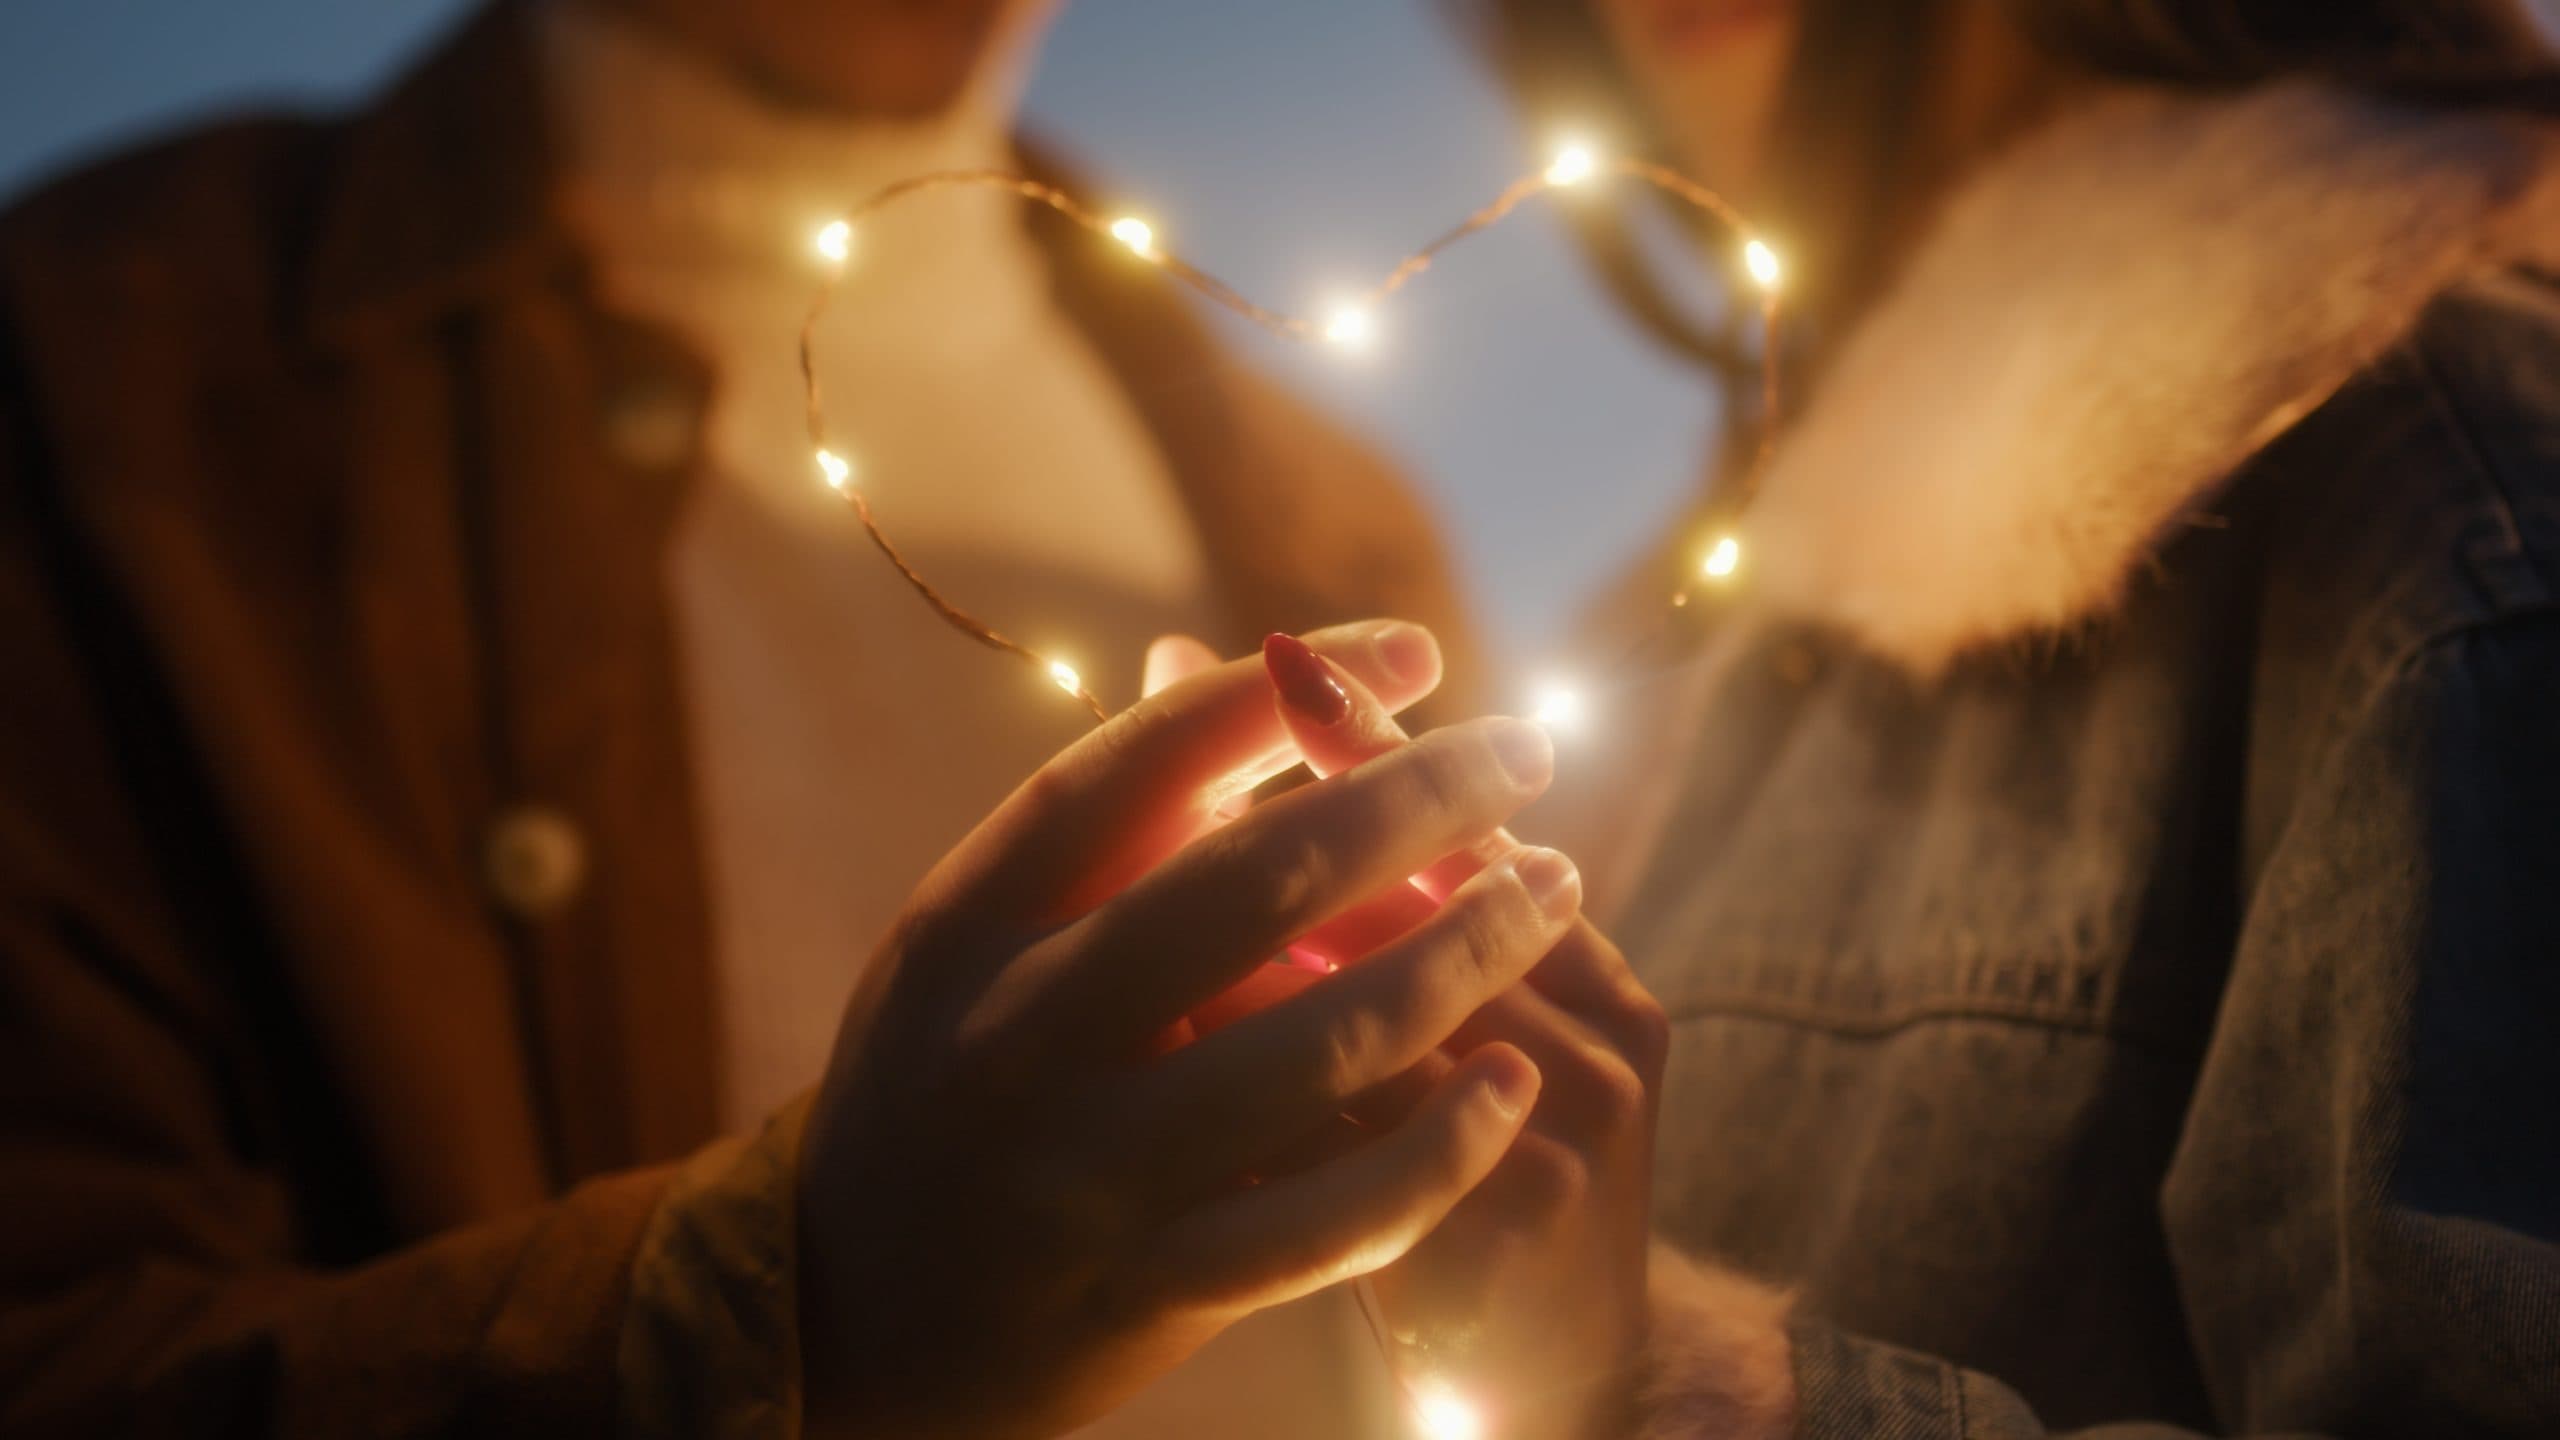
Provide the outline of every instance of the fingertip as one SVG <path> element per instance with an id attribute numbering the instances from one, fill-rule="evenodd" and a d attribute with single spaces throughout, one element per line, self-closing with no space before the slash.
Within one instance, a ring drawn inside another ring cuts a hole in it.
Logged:
<path id="1" fill-rule="evenodd" d="M 1266 636 L 1262 649 L 1266 670 L 1285 707 L 1319 729 L 1338 726 L 1353 713 L 1353 698 L 1329 663 L 1299 639 L 1282 631 Z"/>
<path id="2" fill-rule="evenodd" d="M 1146 647 L 1142 671 L 1142 694 L 1151 695 L 1220 663 L 1217 652 L 1203 640 L 1185 633 L 1168 633 L 1157 637 Z"/>
<path id="3" fill-rule="evenodd" d="M 1390 711 L 1400 710 L 1434 691 L 1443 677 L 1443 658 L 1435 636 L 1426 627 L 1403 620 L 1378 619 L 1329 628 L 1306 636 L 1311 646 L 1341 667 L 1350 681 L 1366 688 Z"/>
<path id="4" fill-rule="evenodd" d="M 1583 890 L 1578 868 L 1569 857 L 1553 849 L 1532 846 L 1522 848 L 1511 861 L 1513 871 L 1548 921 L 1561 924 L 1579 913 Z"/>
<path id="5" fill-rule="evenodd" d="M 1372 639 L 1384 670 L 1392 681 L 1426 693 L 1439 682 L 1443 671 L 1443 658 L 1435 636 L 1425 627 L 1410 622 L 1388 621 Z"/>
<path id="6" fill-rule="evenodd" d="M 1494 1041 L 1471 1052 L 1466 1062 L 1482 1088 L 1483 1098 L 1502 1119 L 1516 1123 L 1526 1117 L 1542 1087 L 1543 1074 L 1526 1053 L 1512 1044 Z"/>

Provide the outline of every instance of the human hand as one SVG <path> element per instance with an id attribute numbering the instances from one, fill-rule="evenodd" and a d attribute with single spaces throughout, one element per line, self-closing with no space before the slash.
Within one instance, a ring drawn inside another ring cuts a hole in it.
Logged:
<path id="1" fill-rule="evenodd" d="M 1482 1046 L 1515 1045 L 1538 1066 L 1545 1083 L 1526 1130 L 1493 1172 L 1413 1252 L 1375 1277 L 1406 1384 L 1424 1404 L 1465 1403 L 1484 1418 L 1487 1433 L 1508 1437 L 1576 1437 L 1614 1433 L 1622 1426 L 1646 1329 L 1650 1170 L 1667 1025 L 1658 1002 L 1636 981 L 1617 948 L 1586 921 L 1578 919 L 1528 977 L 1481 1008 L 1445 1045 L 1361 1112 L 1394 1114 Z M 1289 730 L 1316 775 L 1333 775 L 1390 756 L 1410 742 L 1368 686 L 1293 638 L 1275 634 L 1264 649 Z M 1439 898 L 1460 892 L 1471 876 L 1515 850 L 1517 841 L 1499 831 L 1328 925 L 1311 943 L 1344 964 L 1431 916 Z"/>
<path id="2" fill-rule="evenodd" d="M 1322 1163 L 1250 1184 L 1257 1169 L 1372 1086 L 1409 1068 L 1543 955 L 1574 918 L 1573 887 L 1536 888 L 1537 852 L 1470 879 L 1433 916 L 1364 962 L 1172 1053 L 1149 1058 L 1151 1038 L 1308 930 L 1485 835 L 1547 784 L 1553 758 L 1543 734 L 1519 722 L 1485 721 L 1440 732 L 1370 766 L 1282 797 L 1204 837 L 1222 803 L 1295 759 L 1259 668 L 1245 661 L 1197 675 L 1117 716 L 1046 765 L 933 871 L 890 931 L 853 1001 L 805 1132 L 799 1190 L 805 1417 L 811 1435 L 1020 1436 L 1055 1434 L 1106 1411 L 1241 1315 L 1390 1263 L 1495 1168 L 1541 1083 L 1518 1048 L 1489 1044 L 1437 1078 L 1397 1122 Z M 1437 681 L 1436 649 L 1415 627 L 1367 625 L 1313 637 L 1336 664 L 1405 703 Z"/>

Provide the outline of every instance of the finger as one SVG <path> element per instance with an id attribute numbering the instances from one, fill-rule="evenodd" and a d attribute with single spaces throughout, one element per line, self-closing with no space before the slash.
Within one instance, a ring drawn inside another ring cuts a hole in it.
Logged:
<path id="1" fill-rule="evenodd" d="M 1602 1153 L 1627 1138 L 1641 1135 L 1652 1108 L 1654 1092 L 1651 1081 L 1615 1039 L 1526 985 L 1503 992 L 1467 1018 L 1446 1043 L 1457 1054 L 1497 1041 L 1518 1047 L 1538 1066 L 1545 1081 L 1532 1128 L 1587 1153 Z"/>
<path id="2" fill-rule="evenodd" d="M 1302 937 L 1293 947 L 1334 968 L 1351 965 L 1416 928 L 1437 910 L 1440 903 L 1409 882 L 1390 886 L 1329 919 Z"/>
<path id="3" fill-rule="evenodd" d="M 1254 967 L 1245 977 L 1189 1013 L 1193 1036 L 1212 1035 L 1255 1013 L 1266 1010 L 1300 994 L 1323 978 L 1315 971 L 1289 964 L 1267 964 Z"/>
<path id="4" fill-rule="evenodd" d="M 1497 1045 L 1471 1055 L 1404 1124 L 1327 1165 L 1219 1198 L 1169 1227 L 1151 1269 L 1181 1302 L 1242 1311 L 1276 1305 L 1384 1266 L 1402 1256 L 1497 1165 L 1523 1124 L 1538 1087 L 1537 1072 L 1518 1051 Z"/>
<path id="5" fill-rule="evenodd" d="M 1151 696 L 1182 680 L 1216 667 L 1221 662 L 1218 653 L 1204 642 L 1190 635 L 1174 633 L 1158 636 L 1146 649 L 1142 675 L 1142 695 Z"/>
<path id="6" fill-rule="evenodd" d="M 1313 1132 L 1257 1164 L 1253 1173 L 1267 1177 L 1295 1174 L 1327 1162 L 1405 1122 L 1458 1063 L 1456 1056 L 1436 1048 L 1403 1072 L 1349 1100 L 1338 1113 Z"/>
<path id="7" fill-rule="evenodd" d="M 1287 731 L 1315 776 L 1337 774 L 1411 742 L 1408 735 L 1360 679 L 1329 663 L 1322 654 L 1295 637 L 1276 633 L 1267 637 L 1262 651 Z M 1468 851 L 1442 859 L 1417 879 L 1434 899 L 1442 898 L 1473 873 L 1518 843 L 1505 832 L 1496 832 Z"/>
<path id="8" fill-rule="evenodd" d="M 1121 1107 L 1133 1162 L 1148 1168 L 1170 1196 L 1184 1196 L 1215 1188 L 1311 1132 L 1350 1102 L 1424 1059 L 1480 1008 L 1518 980 L 1572 920 L 1581 892 L 1570 862 L 1557 852 L 1536 850 L 1475 877 L 1421 928 L 1356 967 L 1321 979 L 1303 994 L 1205 1038 L 1147 1071 Z"/>
<path id="9" fill-rule="evenodd" d="M 974 924 L 1047 928 L 1089 908 L 1187 842 L 1226 794 L 1288 747 L 1285 729 L 1272 713 L 1260 667 L 1241 660 L 1201 672 L 1111 718 L 1044 765 L 939 864 L 920 892 L 941 913 L 967 915 Z M 1402 622 L 1372 621 L 1311 635 L 1314 649 L 1362 681 L 1409 700 L 1429 692 L 1440 674 L 1437 646 L 1426 630 Z"/>
<path id="10" fill-rule="evenodd" d="M 1218 666 L 1222 658 L 1205 642 L 1186 634 L 1165 634 L 1152 641 L 1146 650 L 1142 678 L 1142 696 L 1151 696 L 1179 682 Z M 1250 805 L 1252 789 L 1292 765 L 1296 759 L 1287 747 L 1268 753 L 1259 764 L 1248 767 L 1229 783 L 1230 793 L 1201 823 L 1200 832 L 1238 816 Z"/>
<path id="11" fill-rule="evenodd" d="M 1287 730 L 1313 773 L 1325 777 L 1411 742 L 1389 711 L 1363 681 L 1289 635 L 1276 634 L 1265 639 L 1264 656 Z M 1608 1027 L 1630 1039 L 1649 1039 L 1655 1007 L 1615 946 L 1586 922 L 1529 978 L 1559 1003 L 1600 1021 L 1626 1013 L 1629 1023 Z M 1507 830 L 1497 830 L 1473 845 L 1440 859 L 1413 878 L 1420 892 L 1435 899 L 1448 895 L 1473 874 L 1519 844 Z M 1349 948 L 1394 932 L 1397 921 L 1412 912 L 1401 896 L 1388 896 L 1388 912 L 1347 917 L 1343 933 L 1312 936 L 1309 948 L 1337 966 L 1353 963 L 1362 951 Z"/>
<path id="12" fill-rule="evenodd" d="M 1122 1055 L 1137 1036 L 1198 1005 L 1326 919 L 1490 829 L 1542 791 L 1552 774 L 1553 750 L 1544 732 L 1525 722 L 1495 718 L 1444 729 L 1352 771 L 1274 799 L 1177 854 L 1025 958 L 1006 979 L 1012 1005 L 1042 1033 Z"/>

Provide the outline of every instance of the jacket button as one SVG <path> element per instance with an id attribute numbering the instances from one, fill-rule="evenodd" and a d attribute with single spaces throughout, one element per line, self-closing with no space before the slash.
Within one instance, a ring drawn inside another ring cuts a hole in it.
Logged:
<path id="1" fill-rule="evenodd" d="M 572 820 L 554 809 L 525 805 L 501 813 L 488 829 L 483 850 L 483 878 L 492 899 L 503 909 L 523 919 L 536 919 L 556 912 L 579 895 L 586 874 L 587 858 L 583 836 Z"/>
<path id="2" fill-rule="evenodd" d="M 604 443 L 624 463 L 645 471 L 667 471 L 691 461 L 697 450 L 702 419 L 702 404 L 689 388 L 671 381 L 630 381 L 613 388 L 600 409 Z"/>

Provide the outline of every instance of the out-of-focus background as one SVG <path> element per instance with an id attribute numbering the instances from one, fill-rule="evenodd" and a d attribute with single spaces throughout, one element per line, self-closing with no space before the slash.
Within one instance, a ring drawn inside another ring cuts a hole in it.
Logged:
<path id="1" fill-rule="evenodd" d="M 1334 290 L 1361 283 L 1543 159 L 1554 138 L 1523 131 L 1472 64 L 1438 0 L 1290 0 L 1285 4 L 1203 4 L 1198 0 L 1070 0 L 1031 94 L 1035 126 L 1065 144 L 1156 225 L 1165 243 L 1276 306 L 1313 309 Z M 1709 388 L 1635 337 L 1587 280 L 1553 218 L 1538 212 L 1473 243 L 1382 314 L 1379 344 L 1356 361 L 1252 337 L 1252 352 L 1361 427 L 1418 473 L 1446 518 L 1485 619 L 1506 650 L 1531 659 L 1691 486 L 1716 420 Z M 48 175 L 151 132 L 242 105 L 347 106 L 384 81 L 471 8 L 472 0 L 8 0 L 0 13 L 0 194 L 15 195 Z"/>

